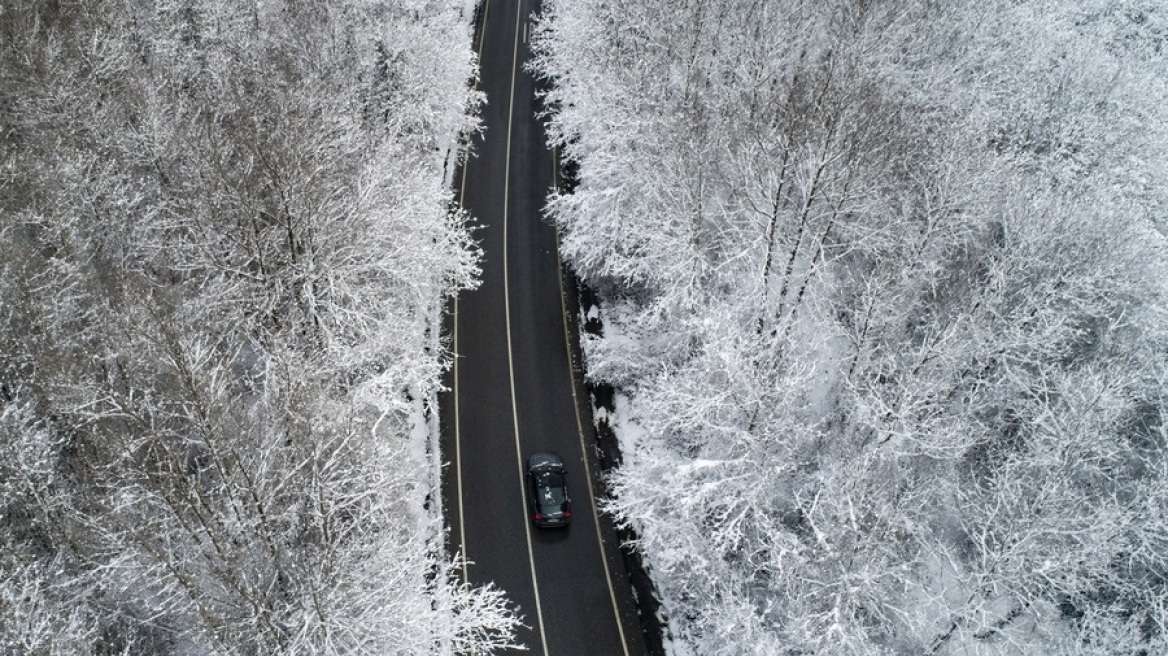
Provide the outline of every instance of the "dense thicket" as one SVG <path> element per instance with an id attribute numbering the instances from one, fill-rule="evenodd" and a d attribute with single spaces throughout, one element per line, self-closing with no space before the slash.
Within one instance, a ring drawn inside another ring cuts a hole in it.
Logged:
<path id="1" fill-rule="evenodd" d="M 0 650 L 7 654 L 358 654 L 469 653 L 510 639 L 516 622 L 497 590 L 464 588 L 451 577 L 431 496 L 436 490 L 434 456 L 427 454 L 426 413 L 444 363 L 435 328 L 443 295 L 474 282 L 476 263 L 461 216 L 450 213 L 443 166 L 447 151 L 475 127 L 469 23 L 460 1 L 406 0 L 385 3 L 83 0 L 52 2 L 19 0 L 0 3 Z"/>
<path id="2" fill-rule="evenodd" d="M 732 0 L 549 0 L 539 36 L 537 69 L 551 80 L 552 139 L 579 168 L 579 186 L 549 203 L 570 265 L 601 293 L 605 333 L 585 342 L 589 376 L 622 389 L 618 417 L 625 462 L 612 478 L 611 511 L 634 528 L 661 595 L 676 654 L 1148 654 L 1168 652 L 1168 434 L 1166 430 L 1168 162 L 1168 15 L 1159 4 L 1130 0 L 992 2 Z"/>

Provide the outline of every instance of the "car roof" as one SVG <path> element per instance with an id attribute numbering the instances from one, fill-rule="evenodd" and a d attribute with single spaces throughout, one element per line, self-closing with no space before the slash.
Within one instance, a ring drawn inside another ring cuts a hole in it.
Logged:
<path id="1" fill-rule="evenodd" d="M 558 454 L 551 452 L 538 452 L 531 455 L 528 460 L 528 466 L 530 470 L 563 470 L 563 462 Z"/>

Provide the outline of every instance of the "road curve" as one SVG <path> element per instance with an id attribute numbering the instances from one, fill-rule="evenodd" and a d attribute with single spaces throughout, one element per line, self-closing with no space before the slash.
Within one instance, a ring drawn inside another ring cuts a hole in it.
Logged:
<path id="1" fill-rule="evenodd" d="M 451 301 L 447 325 L 455 358 L 441 402 L 443 460 L 447 463 L 443 483 L 449 549 L 467 559 L 462 575 L 473 585 L 493 581 L 519 606 L 526 625 L 520 636 L 530 653 L 546 656 L 640 656 L 646 653 L 628 580 L 609 520 L 594 509 L 595 441 L 589 407 L 576 375 L 576 300 L 567 292 L 557 251 L 557 231 L 541 216 L 544 202 L 555 181 L 555 164 L 536 113 L 535 81 L 522 69 L 529 56 L 530 18 L 539 8 L 538 0 L 483 0 L 477 30 L 481 72 L 480 88 L 488 95 L 483 117 L 486 129 L 471 158 L 456 177 L 459 201 L 473 216 L 472 226 L 484 253 L 482 286 Z M 560 453 L 568 468 L 573 504 L 573 521 L 568 529 L 538 530 L 531 525 L 526 511 L 522 462 L 529 453 L 548 450 Z"/>

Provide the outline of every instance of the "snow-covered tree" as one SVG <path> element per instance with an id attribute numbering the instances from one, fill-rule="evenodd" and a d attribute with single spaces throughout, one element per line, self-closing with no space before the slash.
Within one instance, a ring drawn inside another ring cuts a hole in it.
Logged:
<path id="1" fill-rule="evenodd" d="M 17 653 L 235 653 L 394 654 L 479 652 L 510 644 L 518 621 L 500 590 L 459 585 L 444 552 L 426 418 L 445 359 L 435 335 L 444 295 L 475 283 L 476 256 L 444 181 L 446 157 L 475 127 L 469 23 L 460 3 L 255 3 L 170 1 L 148 4 L 86 0 L 79 3 L 8 3 L 0 6 L 0 125 L 4 131 L 0 201 L 0 480 L 1 651 Z"/>
<path id="2" fill-rule="evenodd" d="M 1156 6 L 1126 2 L 876 3 L 847 0 L 814 4 L 777 0 L 662 3 L 549 1 L 538 33 L 536 70 L 549 79 L 550 137 L 578 167 L 578 186 L 548 203 L 569 263 L 602 295 L 604 334 L 585 338 L 588 374 L 621 390 L 616 420 L 625 462 L 612 478 L 611 510 L 634 529 L 660 593 L 676 653 L 1157 653 L 1168 639 L 1162 602 L 1166 447 L 1164 432 L 1166 271 L 1165 191 L 1153 182 L 1165 166 L 1165 15 Z"/>

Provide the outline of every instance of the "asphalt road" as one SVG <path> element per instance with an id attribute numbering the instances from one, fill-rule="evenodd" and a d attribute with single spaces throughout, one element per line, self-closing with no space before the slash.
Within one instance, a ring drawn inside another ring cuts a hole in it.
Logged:
<path id="1" fill-rule="evenodd" d="M 593 476 L 597 470 L 590 409 L 575 373 L 576 302 L 559 264 L 556 229 L 541 215 L 544 202 L 555 181 L 555 166 L 536 113 L 535 81 L 521 68 L 529 56 L 530 17 L 540 8 L 537 0 L 483 0 L 478 28 L 482 89 L 488 96 L 484 110 L 485 134 L 475 145 L 475 154 L 456 178 L 462 205 L 474 216 L 475 235 L 484 252 L 482 287 L 452 301 L 447 326 L 456 356 L 441 403 L 445 503 L 450 549 L 466 557 L 465 578 L 474 585 L 494 581 L 518 605 L 527 626 L 519 636 L 531 653 L 553 656 L 638 655 L 646 653 L 628 580 L 609 520 L 595 511 Z M 572 524 L 566 529 L 537 529 L 529 522 L 522 461 L 534 451 L 557 451 L 567 464 L 573 507 Z"/>

